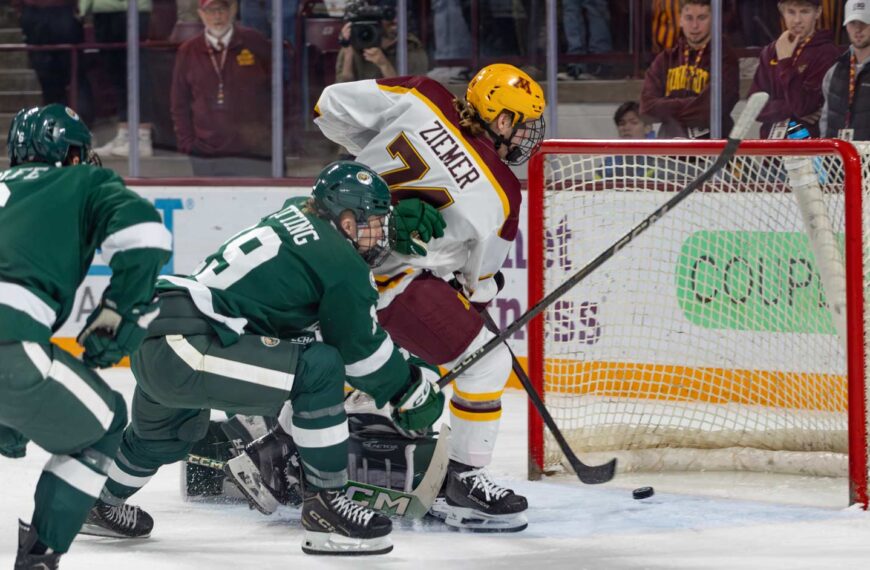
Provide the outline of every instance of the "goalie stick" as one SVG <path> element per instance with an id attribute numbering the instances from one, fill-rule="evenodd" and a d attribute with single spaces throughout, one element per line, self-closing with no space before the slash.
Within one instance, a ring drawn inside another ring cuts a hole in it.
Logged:
<path id="1" fill-rule="evenodd" d="M 724 148 L 711 166 L 607 249 L 601 253 L 554 290 L 539 301 L 499 334 L 470 354 L 451 370 L 438 380 L 439 387 L 443 388 L 485 355 L 493 350 L 598 268 L 632 241 L 711 178 L 734 157 L 741 141 L 768 100 L 768 93 L 758 92 L 749 97 L 746 105 L 735 124 Z M 606 482 L 612 478 L 612 467 L 610 463 L 600 466 L 587 466 L 578 460 L 575 466 L 579 478 L 585 483 L 593 484 Z"/>
<path id="2" fill-rule="evenodd" d="M 361 482 L 349 480 L 343 488 L 349 498 L 385 515 L 393 517 L 401 517 L 413 520 L 421 519 L 427 514 L 440 491 L 447 474 L 447 467 L 449 460 L 449 451 L 450 429 L 446 424 L 442 424 L 434 451 L 428 467 L 419 484 L 409 493 Z M 226 461 L 189 453 L 186 458 L 187 463 L 223 472 Z"/>

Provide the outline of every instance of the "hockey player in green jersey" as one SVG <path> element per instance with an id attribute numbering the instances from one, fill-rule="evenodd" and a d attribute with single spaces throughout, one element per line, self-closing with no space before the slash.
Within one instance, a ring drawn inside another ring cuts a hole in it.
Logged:
<path id="1" fill-rule="evenodd" d="M 20 111 L 11 122 L 7 144 L 11 168 L 0 172 L 0 454 L 14 458 L 24 456 L 30 439 L 51 454 L 37 484 L 32 522 L 19 524 L 19 546 L 14 569 L 56 568 L 61 555 L 67 551 L 103 486 L 127 421 L 126 402 L 89 367 L 109 367 L 135 350 L 145 334 L 147 323 L 156 313 L 153 282 L 171 253 L 171 238 L 154 206 L 129 190 L 115 173 L 101 167 L 91 148 L 91 133 L 70 108 L 54 104 Z M 113 273 L 100 305 L 91 315 L 78 339 L 84 347 L 84 363 L 50 342 L 51 335 L 67 320 L 73 307 L 76 290 L 84 278 L 98 247 Z"/>
<path id="2" fill-rule="evenodd" d="M 141 509 L 124 502 L 152 477 L 160 466 L 182 460 L 208 429 L 209 409 L 252 415 L 279 416 L 280 437 L 293 439 L 301 460 L 304 494 L 301 519 L 306 532 L 302 548 L 309 554 L 378 554 L 390 551 L 391 520 L 350 500 L 341 490 L 347 480 L 348 430 L 344 407 L 344 381 L 372 396 L 381 405 L 393 403 L 396 423 L 411 431 L 428 427 L 440 417 L 445 399 L 436 386 L 437 373 L 408 363 L 374 318 L 378 297 L 371 271 L 391 250 L 390 191 L 381 177 L 364 165 L 345 161 L 333 163 L 320 173 L 310 198 L 289 199 L 283 208 L 229 239 L 190 276 L 163 277 L 157 282 L 163 307 L 131 365 L 137 381 L 131 420 L 107 483 L 82 532 L 121 537 L 148 536 L 154 520 Z M 315 341 L 314 330 L 318 328 L 323 342 Z"/>

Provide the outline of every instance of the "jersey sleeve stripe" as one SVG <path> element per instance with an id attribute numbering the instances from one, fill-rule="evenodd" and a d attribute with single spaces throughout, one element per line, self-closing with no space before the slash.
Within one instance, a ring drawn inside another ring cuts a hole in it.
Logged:
<path id="1" fill-rule="evenodd" d="M 110 263 L 113 256 L 118 253 L 127 250 L 149 248 L 172 251 L 171 235 L 162 223 L 156 222 L 146 222 L 129 226 L 106 237 L 101 246 L 101 255 L 106 264 Z"/>
<path id="2" fill-rule="evenodd" d="M 4 282 L 0 282 L 0 303 L 27 314 L 33 319 L 51 329 L 55 323 L 56 317 L 56 313 L 52 308 L 36 295 L 25 287 L 16 284 Z"/>
<path id="3" fill-rule="evenodd" d="M 389 361 L 395 348 L 391 339 L 388 335 L 381 345 L 373 354 L 366 358 L 350 364 L 347 364 L 345 368 L 347 375 L 353 377 L 364 377 L 377 371 Z"/>
<path id="4" fill-rule="evenodd" d="M 402 94 L 411 93 L 430 108 L 451 132 L 456 140 L 460 141 L 467 152 L 474 158 L 476 163 L 482 170 L 499 197 L 502 204 L 504 217 L 503 223 L 508 221 L 511 216 L 511 205 L 508 197 L 499 181 L 486 162 L 472 145 L 468 142 L 454 123 L 447 118 L 435 102 L 414 87 L 407 87 L 399 85 L 390 85 L 378 83 L 378 87 L 385 91 Z"/>
<path id="5" fill-rule="evenodd" d="M 228 317 L 218 313 L 213 310 L 213 301 L 210 289 L 202 284 L 187 278 L 172 276 L 164 276 L 159 279 L 183 288 L 187 290 L 197 309 L 207 317 L 224 325 L 238 335 L 242 335 L 247 324 L 247 319 L 239 317 Z"/>

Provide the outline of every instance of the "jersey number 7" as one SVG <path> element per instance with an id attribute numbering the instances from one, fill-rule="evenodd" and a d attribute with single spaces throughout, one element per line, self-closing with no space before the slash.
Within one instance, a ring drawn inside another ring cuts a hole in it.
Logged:
<path id="1" fill-rule="evenodd" d="M 398 136 L 385 147 L 392 158 L 398 158 L 403 162 L 404 166 L 386 172 L 380 173 L 389 186 L 395 202 L 403 199 L 418 198 L 428 203 L 439 210 L 450 206 L 454 201 L 446 187 L 407 186 L 409 184 L 421 180 L 429 172 L 430 167 L 410 141 L 404 132 L 400 132 Z"/>

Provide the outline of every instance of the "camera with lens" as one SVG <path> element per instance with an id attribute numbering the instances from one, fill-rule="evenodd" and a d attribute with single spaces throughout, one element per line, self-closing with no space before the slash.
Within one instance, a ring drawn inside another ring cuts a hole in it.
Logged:
<path id="1" fill-rule="evenodd" d="M 382 21 L 390 21 L 396 18 L 395 9 L 389 6 L 374 5 L 363 2 L 353 2 L 347 5 L 343 19 L 351 23 L 350 39 L 349 43 L 355 50 L 360 51 L 373 47 L 380 47 L 383 34 Z"/>

